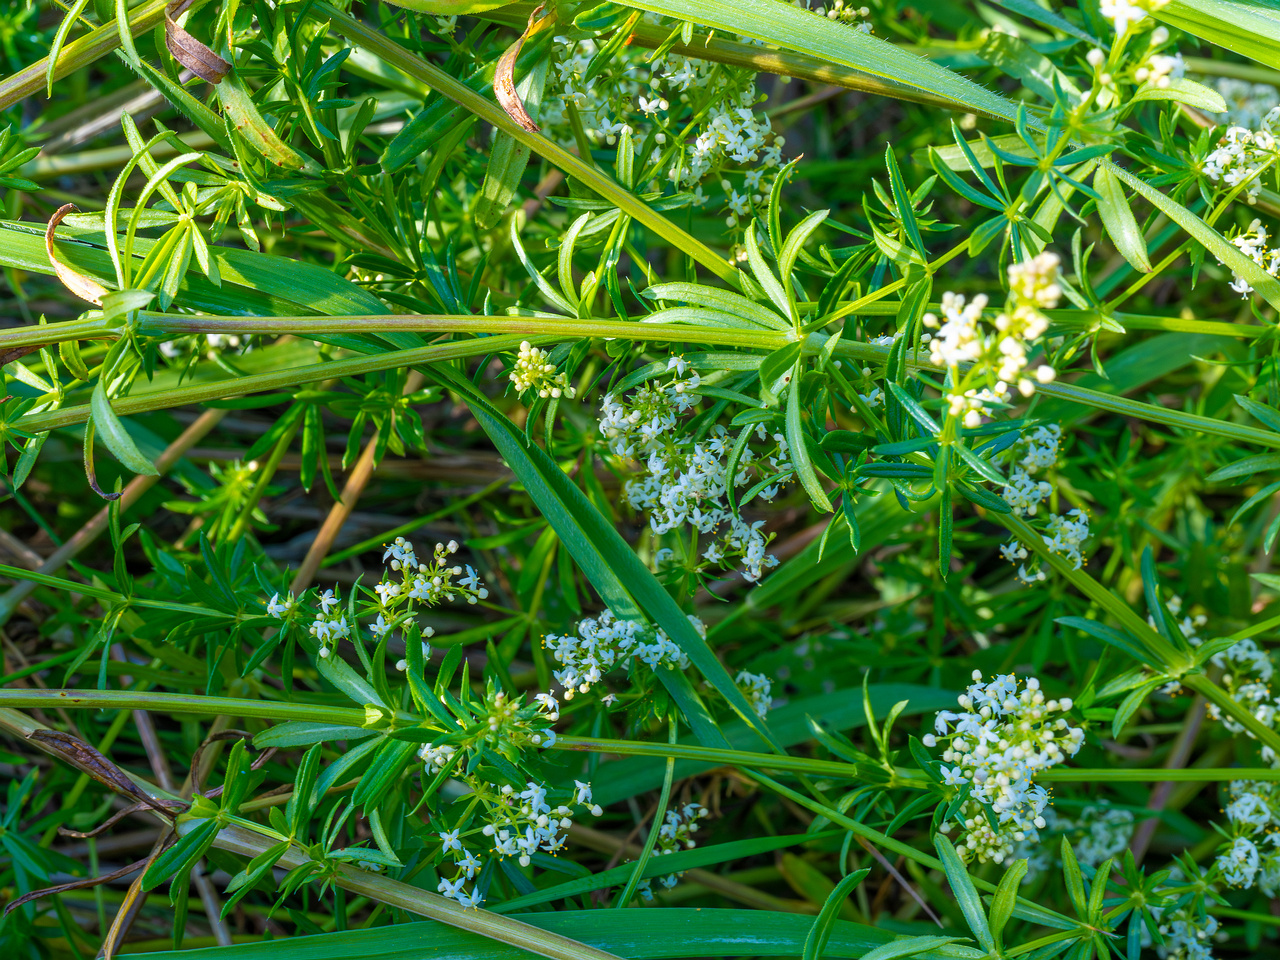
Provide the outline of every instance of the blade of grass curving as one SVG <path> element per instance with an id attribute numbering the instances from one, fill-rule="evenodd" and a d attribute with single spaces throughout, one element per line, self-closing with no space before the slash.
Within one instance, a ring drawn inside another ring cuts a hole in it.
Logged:
<path id="1" fill-rule="evenodd" d="M 1273 68 L 1280 69 L 1280 12 L 1273 3 L 1247 2 L 1240 0 L 1173 0 L 1165 6 L 1152 10 L 1152 16 L 1159 21 Z"/>
<path id="2" fill-rule="evenodd" d="M 785 752 L 707 644 L 690 623 L 686 615 L 609 522 L 540 447 L 528 444 L 523 434 L 471 384 L 436 367 L 430 372 L 461 392 L 473 414 L 607 605 L 619 616 L 635 619 L 642 614 L 671 638 L 731 707 L 779 753 Z M 676 697 L 700 741 L 709 746 L 726 746 L 724 734 L 706 716 L 699 720 L 699 705 L 689 702 L 691 690 L 668 680 L 684 676 L 676 671 L 659 670 L 658 675 Z"/>
<path id="3" fill-rule="evenodd" d="M 1001 96 L 933 62 L 927 61 L 872 35 L 851 29 L 813 12 L 773 0 L 628 0 L 627 6 L 737 34 L 854 69 L 949 99 L 958 108 L 986 113 L 1012 121 L 1016 119 L 1016 106 Z"/>

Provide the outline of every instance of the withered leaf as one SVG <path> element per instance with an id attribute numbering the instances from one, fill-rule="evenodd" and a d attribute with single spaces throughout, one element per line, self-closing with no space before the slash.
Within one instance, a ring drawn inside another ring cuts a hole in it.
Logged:
<path id="1" fill-rule="evenodd" d="M 33 891 L 10 901 L 4 908 L 3 915 L 7 916 L 11 912 L 24 904 L 40 898 L 78 889 L 90 888 L 116 880 L 143 869 L 151 858 L 150 856 L 102 875 L 73 881 Z"/>
<path id="2" fill-rule="evenodd" d="M 198 77 L 210 83 L 217 84 L 230 72 L 231 65 L 176 23 L 176 18 L 182 15 L 193 4 L 195 0 L 176 0 L 165 8 L 165 39 L 167 48 L 176 60 Z"/>
<path id="3" fill-rule="evenodd" d="M 5 351 L 0 351 L 0 367 L 1 367 L 41 348 L 42 345 L 28 345 L 12 348 Z"/>
<path id="4" fill-rule="evenodd" d="M 495 73 L 494 88 L 496 99 L 512 119 L 528 132 L 539 132 L 540 128 L 527 113 L 516 89 L 514 75 L 515 64 L 524 43 L 531 35 L 539 30 L 554 17 L 554 13 L 550 15 L 542 22 L 536 22 L 546 4 L 539 4 L 531 13 L 525 30 L 517 40 L 507 48 L 498 62 Z"/>
<path id="5" fill-rule="evenodd" d="M 29 739 L 39 744 L 42 749 L 76 767 L 104 785 L 135 800 L 139 804 L 154 810 L 169 818 L 174 816 L 164 803 L 152 797 L 135 784 L 124 772 L 94 747 L 77 737 L 61 731 L 39 728 L 31 733 Z"/>
<path id="6" fill-rule="evenodd" d="M 59 261 L 55 255 L 54 244 L 55 229 L 63 220 L 68 213 L 79 211 L 74 204 L 68 203 L 59 208 L 51 217 L 46 230 L 45 241 L 47 254 L 58 278 L 70 292 L 82 299 L 101 306 L 102 299 L 108 292 L 106 288 L 91 278 L 79 273 L 69 266 Z"/>

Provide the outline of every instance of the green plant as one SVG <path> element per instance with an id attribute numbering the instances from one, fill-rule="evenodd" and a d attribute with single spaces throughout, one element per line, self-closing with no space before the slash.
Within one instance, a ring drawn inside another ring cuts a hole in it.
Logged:
<path id="1" fill-rule="evenodd" d="M 7 789 L 0 807 L 0 945 L 7 956 L 344 954 L 474 956 L 1056 957 L 1269 955 L 1275 950 L 1277 702 L 1270 695 L 1280 578 L 1269 570 L 1280 519 L 1280 380 L 1277 376 L 1280 16 L 1244 0 L 1105 0 L 1062 9 L 1025 0 L 814 5 L 770 0 L 573 3 L 81 2 L 2 11 L 0 263 L 11 325 L 3 329 L 0 722 Z"/>

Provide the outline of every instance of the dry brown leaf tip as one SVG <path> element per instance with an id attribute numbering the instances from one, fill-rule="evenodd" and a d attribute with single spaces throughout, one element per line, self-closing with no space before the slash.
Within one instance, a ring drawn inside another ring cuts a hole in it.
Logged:
<path id="1" fill-rule="evenodd" d="M 45 236 L 45 244 L 48 257 L 59 279 L 70 292 L 82 299 L 100 306 L 108 290 L 92 278 L 82 274 L 57 259 L 54 248 L 55 230 L 69 213 L 79 211 L 74 204 L 68 203 L 56 210 L 49 220 Z"/>
<path id="2" fill-rule="evenodd" d="M 165 36 L 166 46 L 175 59 L 194 74 L 209 83 L 217 84 L 231 71 L 231 64 L 213 52 L 210 48 L 187 32 L 175 20 L 194 4 L 194 0 L 176 0 L 165 8 Z"/>
<path id="3" fill-rule="evenodd" d="M 540 127 L 528 115 L 515 87 L 514 70 L 516 61 L 526 39 L 537 29 L 535 25 L 545 5 L 540 3 L 530 14 L 528 23 L 524 32 L 503 54 L 496 67 L 494 86 L 495 95 L 498 102 L 512 119 L 528 132 L 540 132 Z"/>

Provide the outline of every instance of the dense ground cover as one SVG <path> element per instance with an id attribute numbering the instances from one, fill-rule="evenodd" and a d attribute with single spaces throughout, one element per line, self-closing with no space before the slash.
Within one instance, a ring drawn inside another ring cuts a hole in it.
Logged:
<path id="1" fill-rule="evenodd" d="M 1280 591 L 1270 560 L 1280 524 L 1279 244 L 1280 12 L 1254 0 L 812 2 L 697 0 L 609 3 L 77 0 L 0 9 L 2 492 L 0 503 L 0 955 L 7 957 L 662 957 L 1193 958 L 1278 955 L 1280 725 L 1271 691 Z"/>

